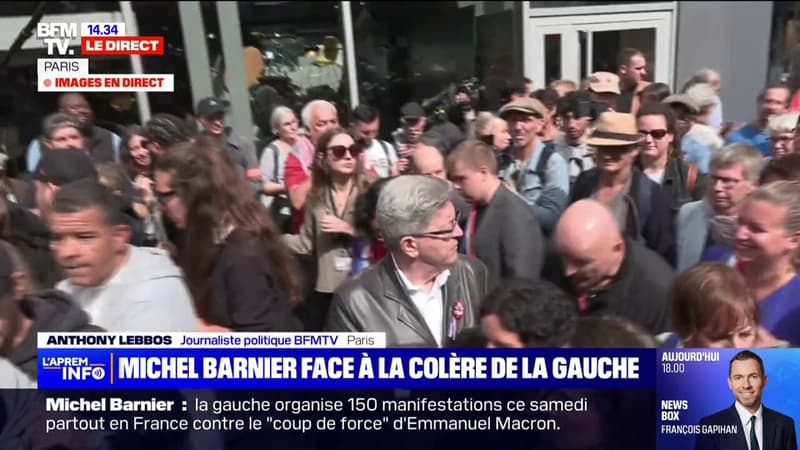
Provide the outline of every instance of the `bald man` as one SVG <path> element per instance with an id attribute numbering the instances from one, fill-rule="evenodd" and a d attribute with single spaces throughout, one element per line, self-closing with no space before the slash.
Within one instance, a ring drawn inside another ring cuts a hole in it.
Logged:
<path id="1" fill-rule="evenodd" d="M 445 167 L 445 161 L 441 152 L 436 148 L 423 143 L 419 143 L 413 153 L 412 169 L 414 173 L 422 175 L 428 175 L 445 180 L 447 180 L 447 175 Z"/>
<path id="2" fill-rule="evenodd" d="M 447 181 L 452 185 L 448 179 L 448 175 L 446 171 L 445 160 L 440 150 L 421 141 L 414 150 L 409 166 L 409 170 L 411 174 L 427 175 Z M 465 229 L 471 208 L 469 201 L 462 196 L 457 190 L 451 188 L 451 200 L 458 213 L 458 220 L 460 228 Z M 466 254 L 466 243 L 462 236 L 459 240 L 459 253 Z M 407 160 L 406 158 L 401 158 L 400 161 Z"/>
<path id="3" fill-rule="evenodd" d="M 558 221 L 553 237 L 554 258 L 543 274 L 576 298 L 581 314 L 595 316 L 613 315 L 622 317 L 639 324 L 654 335 L 671 329 L 668 311 L 668 292 L 674 274 L 672 268 L 657 254 L 637 242 L 624 238 L 612 213 L 605 205 L 594 200 L 580 200 L 569 207 Z"/>
<path id="4" fill-rule="evenodd" d="M 94 124 L 93 112 L 87 99 L 81 93 L 64 93 L 58 99 L 58 112 L 66 114 L 72 117 L 80 123 L 84 141 L 85 149 L 94 163 L 115 162 L 119 162 L 119 149 L 122 141 L 119 136 Z M 43 135 L 35 139 L 29 144 L 26 157 L 27 170 L 31 172 L 36 168 L 43 152 L 50 149 L 43 138 L 47 131 L 43 129 Z"/>

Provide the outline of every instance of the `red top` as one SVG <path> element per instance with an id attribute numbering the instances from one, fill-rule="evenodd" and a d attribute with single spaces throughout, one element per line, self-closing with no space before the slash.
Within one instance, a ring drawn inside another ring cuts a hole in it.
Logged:
<path id="1" fill-rule="evenodd" d="M 284 182 L 287 192 L 294 187 L 302 184 L 308 180 L 309 176 L 303 168 L 301 161 L 293 154 L 290 153 L 287 158 L 285 167 Z M 295 234 L 299 233 L 303 220 L 304 210 L 292 210 L 292 221 L 290 229 L 290 233 Z"/>
<path id="2" fill-rule="evenodd" d="M 388 253 L 388 249 L 384 245 L 382 241 L 376 240 L 372 240 L 370 244 L 369 255 L 369 261 L 370 265 L 375 264 L 382 260 Z"/>

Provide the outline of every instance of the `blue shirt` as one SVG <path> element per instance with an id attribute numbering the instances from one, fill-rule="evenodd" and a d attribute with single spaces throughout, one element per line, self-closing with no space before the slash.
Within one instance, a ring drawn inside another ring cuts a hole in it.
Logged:
<path id="1" fill-rule="evenodd" d="M 792 347 L 800 345 L 800 310 L 800 275 L 795 275 L 788 283 L 762 300 L 758 303 L 761 325 L 779 339 L 788 341 Z"/>
<path id="2" fill-rule="evenodd" d="M 681 140 L 680 144 L 681 150 L 684 154 L 684 160 L 688 163 L 696 165 L 701 173 L 708 173 L 712 150 L 693 136 L 687 133 Z"/>
<path id="3" fill-rule="evenodd" d="M 729 136 L 726 142 L 728 144 L 739 142 L 744 142 L 758 149 L 765 158 L 771 155 L 771 149 L 769 133 L 765 131 L 759 131 L 755 124 L 752 123 L 744 126 Z"/>
<path id="4" fill-rule="evenodd" d="M 544 173 L 540 174 L 535 171 L 546 144 L 539 140 L 530 159 L 525 167 L 519 167 L 515 164 L 508 168 L 500 177 L 504 179 L 515 179 L 517 191 L 532 209 L 540 225 L 546 234 L 550 233 L 554 228 L 560 216 L 566 208 L 569 201 L 570 182 L 567 162 L 557 151 L 553 151 L 547 161 Z"/>

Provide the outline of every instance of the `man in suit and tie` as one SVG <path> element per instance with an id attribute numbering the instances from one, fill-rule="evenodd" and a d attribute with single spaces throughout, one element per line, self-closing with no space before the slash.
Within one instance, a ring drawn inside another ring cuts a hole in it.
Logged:
<path id="1" fill-rule="evenodd" d="M 356 277 L 345 282 L 335 291 L 325 330 L 336 332 L 385 332 L 387 347 L 449 347 L 460 331 L 478 324 L 480 303 L 490 288 L 488 270 L 480 261 L 461 256 L 457 252 L 458 240 L 463 234 L 458 222 L 458 216 L 451 200 L 450 187 L 446 181 L 426 175 L 402 175 L 391 180 L 381 189 L 376 214 L 384 242 L 390 253 L 379 263 L 369 268 Z"/>
<path id="2" fill-rule="evenodd" d="M 794 421 L 789 417 L 764 406 L 762 402 L 762 396 L 767 380 L 762 359 L 754 352 L 746 350 L 736 354 L 730 361 L 728 383 L 736 401 L 732 406 L 702 419 L 700 425 L 736 426 L 736 434 L 698 434 L 695 450 L 797 450 L 797 444 Z"/>
<path id="3" fill-rule="evenodd" d="M 539 279 L 544 259 L 545 249 L 541 228 L 533 212 L 522 197 L 506 188 L 497 174 L 497 162 L 492 148 L 482 141 L 470 140 L 459 145 L 448 157 L 448 173 L 453 185 L 473 206 L 468 218 L 464 238 L 468 254 L 481 260 L 488 268 L 493 281 L 511 278 L 522 278 Z"/>

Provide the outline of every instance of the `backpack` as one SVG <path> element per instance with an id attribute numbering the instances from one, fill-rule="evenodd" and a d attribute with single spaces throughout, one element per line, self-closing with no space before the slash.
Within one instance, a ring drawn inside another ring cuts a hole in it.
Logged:
<path id="1" fill-rule="evenodd" d="M 547 166 L 550 158 L 555 151 L 555 146 L 552 141 L 546 143 L 544 147 L 541 151 L 541 154 L 534 169 L 531 173 L 535 174 L 539 179 L 543 188 L 547 180 L 546 176 Z M 525 171 L 521 170 L 517 173 L 517 186 L 519 186 Z"/>
<path id="2" fill-rule="evenodd" d="M 273 200 L 270 205 L 270 214 L 278 228 L 283 233 L 288 233 L 291 227 L 292 221 L 292 210 L 291 203 L 287 195 L 281 194 L 273 197 Z M 280 150 L 274 143 L 268 146 L 273 152 L 274 166 L 273 173 L 270 181 L 277 181 L 279 173 L 279 156 Z"/>

